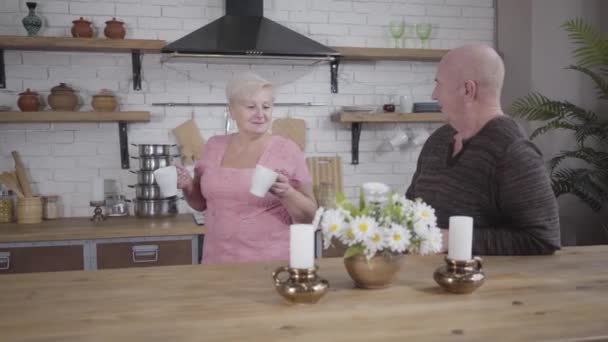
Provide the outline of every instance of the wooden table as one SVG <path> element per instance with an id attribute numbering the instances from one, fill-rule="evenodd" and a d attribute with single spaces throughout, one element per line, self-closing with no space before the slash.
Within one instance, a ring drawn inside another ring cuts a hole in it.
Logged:
<path id="1" fill-rule="evenodd" d="M 320 274 L 331 282 L 331 290 L 319 303 L 312 305 L 288 305 L 274 290 L 270 273 L 285 262 L 211 266 L 180 266 L 88 272 L 84 271 L 3 276 L 0 282 L 0 341 L 179 341 L 381 341 L 596 341 L 608 339 L 608 246 L 566 248 L 553 256 L 519 257 L 485 257 L 486 283 L 471 295 L 454 295 L 443 292 L 432 279 L 432 272 L 443 263 L 442 256 L 408 256 L 398 282 L 390 288 L 381 290 L 354 289 L 340 258 L 319 259 Z"/>
<path id="2" fill-rule="evenodd" d="M 132 216 L 126 217 L 109 217 L 105 220 L 100 222 L 92 222 L 88 217 L 66 218 L 55 220 L 46 220 L 38 224 L 0 224 L 0 242 L 50 241 L 65 240 L 73 240 L 117 238 L 163 236 L 200 235 L 205 233 L 205 228 L 195 223 L 192 214 L 181 214 L 170 217 L 150 218 L 140 218 Z"/>

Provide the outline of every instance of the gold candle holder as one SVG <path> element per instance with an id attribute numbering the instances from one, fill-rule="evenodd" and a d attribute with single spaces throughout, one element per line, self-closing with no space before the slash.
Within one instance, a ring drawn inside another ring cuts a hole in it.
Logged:
<path id="1" fill-rule="evenodd" d="M 471 293 L 483 284 L 485 280 L 485 275 L 482 268 L 482 259 L 479 257 L 474 257 L 473 259 L 465 261 L 454 260 L 446 257 L 445 259 L 446 265 L 439 267 L 434 273 L 434 279 L 443 288 L 452 293 L 465 294 Z"/>
<path id="2" fill-rule="evenodd" d="M 317 275 L 318 267 L 306 269 L 297 269 L 284 266 L 276 269 L 272 274 L 275 284 L 275 288 L 279 294 L 291 303 L 312 304 L 316 303 L 329 289 L 329 282 L 323 278 Z M 284 272 L 289 273 L 289 277 L 284 280 L 279 279 L 279 275 Z"/>

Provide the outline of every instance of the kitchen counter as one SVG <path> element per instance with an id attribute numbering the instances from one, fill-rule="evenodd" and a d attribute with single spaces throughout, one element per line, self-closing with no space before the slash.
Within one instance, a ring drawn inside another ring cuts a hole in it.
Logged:
<path id="1" fill-rule="evenodd" d="M 115 217 L 109 217 L 103 222 L 92 222 L 89 217 L 72 218 L 44 221 L 39 224 L 0 224 L 0 243 L 12 242 L 75 240 L 114 238 L 143 237 L 179 236 L 188 235 L 199 235 L 204 234 L 205 230 L 204 226 L 197 225 L 194 221 L 192 214 L 180 214 L 173 217 L 159 218 Z"/>
<path id="2" fill-rule="evenodd" d="M 330 282 L 331 290 L 315 305 L 289 305 L 275 292 L 270 272 L 286 262 L 275 262 L 234 265 L 174 266 L 133 269 L 6 275 L 0 280 L 0 332 L 3 341 L 263 341 L 289 340 L 308 341 L 487 341 L 608 340 L 608 246 L 565 248 L 554 256 L 485 257 L 486 284 L 470 295 L 449 294 L 440 289 L 432 278 L 433 271 L 443 263 L 443 256 L 407 256 L 399 280 L 390 288 L 378 290 L 354 289 L 340 258 L 319 259 L 320 274 Z"/>

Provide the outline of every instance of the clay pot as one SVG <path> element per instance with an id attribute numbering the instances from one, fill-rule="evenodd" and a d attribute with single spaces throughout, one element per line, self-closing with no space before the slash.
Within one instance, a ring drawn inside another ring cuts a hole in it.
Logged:
<path id="1" fill-rule="evenodd" d="M 116 18 L 112 18 L 112 20 L 108 21 L 106 21 L 106 26 L 104 30 L 104 34 L 107 38 L 112 39 L 124 39 L 125 35 L 126 35 L 126 31 L 123 25 L 124 23 L 120 21 L 117 21 Z"/>
<path id="2" fill-rule="evenodd" d="M 34 111 L 38 111 L 40 107 L 40 101 L 38 93 L 31 91 L 28 87 L 25 92 L 20 93 L 18 99 L 17 104 L 21 111 L 26 112 Z"/>
<path id="3" fill-rule="evenodd" d="M 50 106 L 53 110 L 60 111 L 71 111 L 75 110 L 78 105 L 78 99 L 73 89 L 68 86 L 64 83 L 60 83 L 60 85 L 52 88 L 50 94 L 47 99 Z"/>
<path id="4" fill-rule="evenodd" d="M 93 29 L 90 21 L 83 19 L 83 17 L 79 17 L 81 18 L 73 21 L 73 25 L 71 29 L 71 33 L 73 37 L 80 38 L 92 38 L 93 36 Z"/>
<path id="5" fill-rule="evenodd" d="M 92 96 L 92 100 L 91 104 L 94 110 L 100 112 L 110 112 L 116 110 L 118 103 L 114 95 L 108 90 L 103 90 L 97 94 Z"/>

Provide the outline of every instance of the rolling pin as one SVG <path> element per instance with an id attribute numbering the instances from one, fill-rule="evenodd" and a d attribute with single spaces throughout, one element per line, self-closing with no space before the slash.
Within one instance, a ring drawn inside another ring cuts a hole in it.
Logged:
<path id="1" fill-rule="evenodd" d="M 22 190 L 25 197 L 32 197 L 33 195 L 31 187 L 27 179 L 26 171 L 19 154 L 18 151 L 12 151 L 11 153 L 15 162 L 15 167 L 19 184 Z"/>

